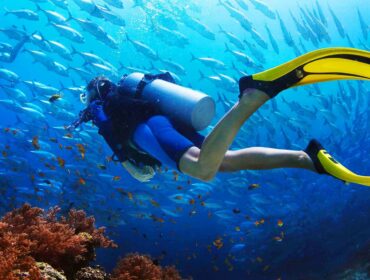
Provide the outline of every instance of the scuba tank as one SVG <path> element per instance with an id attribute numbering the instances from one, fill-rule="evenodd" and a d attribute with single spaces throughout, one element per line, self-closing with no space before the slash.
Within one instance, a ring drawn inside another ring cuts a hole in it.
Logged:
<path id="1" fill-rule="evenodd" d="M 175 122 L 189 126 L 198 131 L 206 128 L 211 122 L 215 114 L 215 102 L 211 97 L 201 92 L 175 84 L 174 80 L 170 74 L 167 72 L 163 74 L 155 75 L 137 73 L 133 73 L 123 77 L 118 85 L 118 90 L 124 94 L 128 94 L 134 97 L 148 101 L 159 108 L 159 112 Z"/>

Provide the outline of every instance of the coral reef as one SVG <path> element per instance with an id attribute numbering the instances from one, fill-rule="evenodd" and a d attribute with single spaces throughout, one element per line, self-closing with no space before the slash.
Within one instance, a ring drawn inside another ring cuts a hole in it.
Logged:
<path id="1" fill-rule="evenodd" d="M 150 280 L 182 280 L 177 270 L 173 267 L 167 267 L 163 268 L 155 264 L 152 259 L 148 256 L 136 254 L 130 254 L 125 257 L 118 262 L 117 266 L 114 270 L 112 275 L 111 280 L 139 280 L 143 279 Z"/>
<path id="2" fill-rule="evenodd" d="M 89 263 L 95 259 L 95 248 L 113 248 L 118 247 L 113 241 L 106 237 L 104 228 L 95 228 L 95 218 L 87 217 L 85 211 L 70 210 L 67 217 L 58 217 L 59 207 L 55 207 L 46 212 L 39 208 L 24 204 L 23 206 L 8 213 L 0 220 L 0 279 L 9 280 L 39 280 L 43 279 L 54 280 L 65 280 L 69 279 L 84 280 L 182 280 L 175 267 L 161 267 L 147 255 L 131 254 L 120 260 L 112 275 L 106 274 L 101 267 L 88 267 Z"/>
<path id="3" fill-rule="evenodd" d="M 69 278 L 81 268 L 89 264 L 95 257 L 95 247 L 117 247 L 111 240 L 104 236 L 104 228 L 95 229 L 94 224 L 94 217 L 89 217 L 82 211 L 71 210 L 67 218 L 61 217 L 58 222 L 57 215 L 60 209 L 56 206 L 46 213 L 41 209 L 25 204 L 20 208 L 16 209 L 6 214 L 0 221 L 0 279 L 17 279 L 16 271 L 23 273 L 30 279 L 40 279 L 40 271 L 35 262 L 46 262 L 56 269 L 64 271 L 65 275 Z"/>

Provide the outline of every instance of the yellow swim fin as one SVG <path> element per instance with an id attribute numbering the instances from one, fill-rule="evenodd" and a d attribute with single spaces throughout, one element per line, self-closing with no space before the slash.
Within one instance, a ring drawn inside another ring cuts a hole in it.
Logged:
<path id="1" fill-rule="evenodd" d="M 281 91 L 286 89 L 292 87 L 321 82 L 335 80 L 347 79 L 354 80 L 370 80 L 370 52 L 352 48 L 326 48 L 310 52 L 278 66 L 256 74 L 249 76 L 242 77 L 239 81 L 240 95 L 247 88 L 254 88 L 259 89 L 267 93 L 271 98 L 275 96 Z"/>
<path id="2" fill-rule="evenodd" d="M 323 174 L 327 174 L 332 176 L 345 182 L 358 184 L 366 186 L 370 186 L 370 176 L 363 176 L 356 174 L 349 170 L 333 158 L 322 146 L 318 141 L 313 139 L 310 142 L 305 151 L 310 157 L 312 160 L 318 173 Z"/>

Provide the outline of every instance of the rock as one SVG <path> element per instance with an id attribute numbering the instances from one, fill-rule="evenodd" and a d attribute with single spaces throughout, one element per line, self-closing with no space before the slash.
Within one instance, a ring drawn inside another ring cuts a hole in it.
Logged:
<path id="1" fill-rule="evenodd" d="M 57 270 L 48 264 L 43 262 L 37 262 L 36 264 L 39 269 L 40 269 L 42 277 L 42 279 L 49 280 L 67 280 L 67 279 L 64 275 L 64 273 Z"/>
<path id="2" fill-rule="evenodd" d="M 108 274 L 100 267 L 98 266 L 94 268 L 90 267 L 86 267 L 81 269 L 76 273 L 75 280 L 107 280 L 108 278 Z"/>

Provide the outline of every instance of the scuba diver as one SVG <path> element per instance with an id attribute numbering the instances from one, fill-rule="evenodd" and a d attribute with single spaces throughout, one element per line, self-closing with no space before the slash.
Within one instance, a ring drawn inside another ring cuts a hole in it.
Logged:
<path id="1" fill-rule="evenodd" d="M 9 63 L 13 62 L 17 56 L 20 50 L 26 42 L 30 40 L 29 36 L 25 36 L 12 48 L 10 47 L 6 44 L 0 44 L 0 62 L 4 62 Z"/>
<path id="2" fill-rule="evenodd" d="M 156 168 L 163 164 L 176 168 L 181 172 L 204 181 L 209 181 L 219 172 L 231 172 L 250 169 L 255 170 L 281 168 L 303 168 L 317 173 L 330 175 L 345 182 L 350 182 L 370 186 L 370 176 L 360 176 L 350 171 L 333 158 L 317 140 L 311 140 L 304 150 L 289 150 L 260 147 L 250 147 L 238 150 L 228 150 L 243 123 L 266 102 L 287 88 L 325 81 L 344 79 L 370 80 L 370 52 L 349 48 L 327 48 L 308 53 L 279 66 L 254 75 L 242 77 L 239 81 L 239 101 L 227 112 L 206 137 L 197 132 L 208 125 L 214 114 L 214 103 L 209 102 L 210 97 L 196 91 L 177 85 L 169 73 L 154 75 L 135 73 L 124 76 L 116 85 L 104 76 L 96 77 L 88 83 L 86 93 L 81 96 L 83 102 L 87 103 L 87 108 L 80 112 L 80 117 L 69 128 L 75 128 L 84 122 L 93 121 L 114 153 L 114 157 L 123 165 L 132 176 L 140 181 L 148 181 L 155 173 Z"/>

